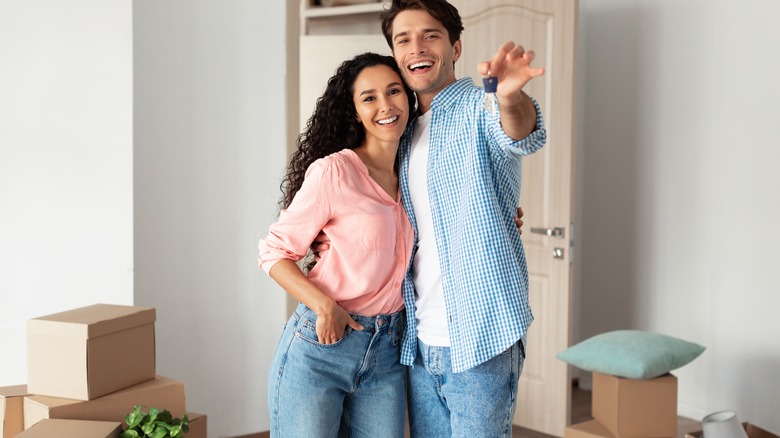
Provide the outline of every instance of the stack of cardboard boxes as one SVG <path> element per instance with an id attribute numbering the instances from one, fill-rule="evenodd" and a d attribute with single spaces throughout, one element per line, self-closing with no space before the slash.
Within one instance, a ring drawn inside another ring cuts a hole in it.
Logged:
<path id="1" fill-rule="evenodd" d="M 181 418 L 185 412 L 189 418 L 189 431 L 185 438 L 206 438 L 207 415 L 185 411 L 184 383 L 156 374 L 155 341 L 154 325 L 156 317 L 155 308 L 99 304 L 29 320 L 27 325 L 28 357 L 28 381 L 26 386 L 0 388 L 0 438 L 32 438 L 48 436 L 76 436 L 84 438 L 119 437 L 125 417 L 137 405 L 170 411 L 174 417 Z M 54 435 L 50 431 L 62 431 Z"/>
<path id="2" fill-rule="evenodd" d="M 592 415 L 595 419 L 566 427 L 564 438 L 589 438 L 604 437 L 608 438 L 677 437 L 677 378 L 670 374 L 646 380 L 631 379 L 594 372 L 592 388 Z"/>

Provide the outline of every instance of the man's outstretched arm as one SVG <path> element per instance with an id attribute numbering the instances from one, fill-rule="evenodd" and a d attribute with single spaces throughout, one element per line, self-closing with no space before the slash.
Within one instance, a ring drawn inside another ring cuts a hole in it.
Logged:
<path id="1" fill-rule="evenodd" d="M 506 134 L 514 140 L 521 140 L 531 134 L 536 127 L 536 109 L 531 98 L 522 89 L 532 78 L 544 75 L 544 68 L 531 68 L 531 62 L 535 59 L 534 51 L 527 51 L 522 47 L 509 40 L 501 46 L 491 60 L 483 62 L 478 65 L 480 75 L 498 77 L 498 83 L 496 94 L 500 111 L 501 126 Z"/>

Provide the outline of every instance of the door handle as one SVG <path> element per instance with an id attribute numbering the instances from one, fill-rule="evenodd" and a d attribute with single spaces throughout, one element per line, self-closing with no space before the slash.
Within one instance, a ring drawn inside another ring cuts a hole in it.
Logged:
<path id="1" fill-rule="evenodd" d="M 531 232 L 533 233 L 545 235 L 552 237 L 563 238 L 564 236 L 564 227 L 544 228 L 540 228 L 532 227 Z"/>

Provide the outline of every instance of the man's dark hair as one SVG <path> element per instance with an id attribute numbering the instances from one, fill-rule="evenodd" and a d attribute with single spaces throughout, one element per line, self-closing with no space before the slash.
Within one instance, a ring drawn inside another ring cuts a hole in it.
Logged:
<path id="1" fill-rule="evenodd" d="M 387 42 L 391 49 L 393 49 L 392 32 L 392 25 L 397 15 L 404 10 L 421 10 L 426 12 L 442 24 L 448 33 L 450 43 L 453 45 L 458 41 L 464 28 L 458 11 L 455 7 L 444 0 L 393 0 L 389 8 L 382 13 L 380 17 L 382 21 L 382 30 Z"/>

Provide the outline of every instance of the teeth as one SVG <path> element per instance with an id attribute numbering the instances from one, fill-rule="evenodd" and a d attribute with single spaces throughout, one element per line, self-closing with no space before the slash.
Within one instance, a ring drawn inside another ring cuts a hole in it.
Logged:
<path id="1" fill-rule="evenodd" d="M 426 67 L 430 67 L 434 64 L 431 62 L 421 62 L 413 64 L 409 67 L 410 70 L 414 70 L 418 68 Z"/>
<path id="2" fill-rule="evenodd" d="M 398 116 L 395 116 L 390 118 L 377 121 L 378 124 L 384 125 L 389 124 L 395 122 L 398 118 Z"/>

